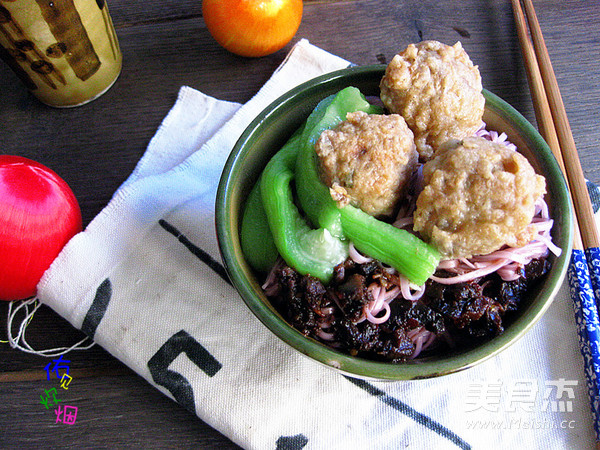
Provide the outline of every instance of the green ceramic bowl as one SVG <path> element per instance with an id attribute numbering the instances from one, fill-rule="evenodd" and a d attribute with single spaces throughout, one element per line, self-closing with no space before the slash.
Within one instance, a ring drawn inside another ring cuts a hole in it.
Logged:
<path id="1" fill-rule="evenodd" d="M 425 378 L 444 375 L 468 368 L 498 354 L 526 333 L 542 316 L 560 287 L 566 272 L 571 248 L 572 214 L 565 183 L 559 168 L 549 148 L 533 126 L 517 111 L 492 93 L 485 91 L 486 105 L 484 120 L 490 130 L 504 131 L 509 138 L 530 161 L 538 173 L 543 174 L 547 181 L 547 202 L 555 222 L 552 235 L 555 243 L 564 250 L 559 258 L 552 257 L 552 269 L 543 282 L 529 293 L 503 334 L 473 349 L 424 358 L 400 364 L 370 361 L 338 352 L 298 332 L 285 321 L 267 300 L 260 287 L 261 282 L 246 262 L 240 248 L 239 227 L 246 197 L 270 158 L 302 123 L 320 100 L 348 86 L 356 86 L 367 96 L 379 94 L 379 83 L 386 67 L 378 65 L 344 69 L 311 80 L 291 90 L 262 111 L 243 133 L 233 149 L 224 169 L 217 192 L 216 209 L 216 222 L 219 245 L 226 268 L 233 284 L 249 308 L 264 325 L 279 338 L 297 351 L 318 362 L 352 376 L 380 380 L 403 380 Z"/>

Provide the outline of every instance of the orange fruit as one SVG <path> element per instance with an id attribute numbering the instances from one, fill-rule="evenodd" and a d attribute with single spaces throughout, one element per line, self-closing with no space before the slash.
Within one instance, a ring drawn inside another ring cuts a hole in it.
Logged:
<path id="1" fill-rule="evenodd" d="M 302 18 L 303 6 L 302 0 L 203 0 L 202 9 L 204 21 L 210 33 L 219 44 L 229 51 L 235 54 L 248 57 L 258 57 L 268 55 L 279 50 L 291 41 L 299 26 Z"/>

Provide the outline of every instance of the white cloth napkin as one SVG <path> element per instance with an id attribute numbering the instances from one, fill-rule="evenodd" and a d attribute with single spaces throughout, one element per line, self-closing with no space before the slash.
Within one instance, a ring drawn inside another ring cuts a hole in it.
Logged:
<path id="1" fill-rule="evenodd" d="M 297 354 L 276 338 L 252 315 L 223 276 L 214 228 L 215 191 L 225 161 L 238 136 L 252 119 L 274 99 L 296 85 L 319 74 L 345 67 L 350 63 L 301 40 L 256 96 L 244 105 L 216 100 L 188 87 L 182 87 L 176 103 L 163 122 L 133 173 L 86 230 L 72 238 L 38 285 L 38 298 L 167 395 L 171 397 L 242 447 L 252 449 L 350 449 L 541 448 L 545 449 L 590 448 L 594 439 L 571 301 L 565 285 L 544 318 L 521 340 L 498 356 L 466 371 L 436 379 L 402 382 L 371 382 L 350 379 Z"/>

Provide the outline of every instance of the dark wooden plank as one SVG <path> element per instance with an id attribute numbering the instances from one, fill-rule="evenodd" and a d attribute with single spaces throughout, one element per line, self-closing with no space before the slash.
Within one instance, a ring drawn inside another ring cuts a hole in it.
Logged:
<path id="1" fill-rule="evenodd" d="M 600 4 L 593 2 L 581 2 L 569 0 L 565 2 L 553 1 L 551 5 L 547 5 L 543 2 L 534 2 L 538 17 L 561 92 L 586 178 L 600 185 L 600 154 L 597 150 L 600 133 L 598 122 L 600 115 L 600 88 L 597 81 L 600 77 L 600 34 L 597 27 Z"/>
<path id="2" fill-rule="evenodd" d="M 112 19 L 118 34 L 121 29 L 145 23 L 161 23 L 170 22 L 184 18 L 201 17 L 202 7 L 202 2 L 194 0 L 168 0 L 162 1 L 152 0 L 146 1 L 136 7 L 123 0 L 107 0 Z"/>
<path id="3" fill-rule="evenodd" d="M 120 376 L 104 376 L 92 378 L 78 378 L 75 373 L 67 390 L 62 389 L 57 379 L 24 382 L 0 383 L 0 414 L 8 420 L 0 434 L 0 448 L 174 448 L 208 448 L 237 449 L 237 446 L 198 418 L 161 394 L 139 377 L 131 374 Z M 40 396 L 46 397 L 45 390 L 56 389 L 55 398 L 62 401 L 57 404 L 78 407 L 75 424 L 56 423 L 56 414 L 52 408 L 46 409 L 41 403 Z"/>
<path id="4" fill-rule="evenodd" d="M 65 320 L 46 306 L 42 306 L 35 314 L 27 327 L 26 338 L 31 347 L 37 351 L 62 347 L 68 348 L 84 339 L 85 335 L 73 327 Z M 41 376 L 44 366 L 51 360 L 45 357 L 16 350 L 11 348 L 6 344 L 1 344 L 0 349 L 0 380 L 2 373 L 9 372 L 13 373 L 22 370 L 38 370 Z M 70 365 L 74 368 L 92 368 L 96 370 L 114 370 L 123 366 L 103 349 L 97 345 L 90 349 L 79 351 L 71 351 L 66 359 L 71 361 Z M 0 340 L 6 341 L 6 323 L 8 308 L 8 303 L 0 301 Z M 23 315 L 18 315 L 13 326 L 13 336 L 16 336 Z M 89 339 L 86 344 L 90 343 Z"/>

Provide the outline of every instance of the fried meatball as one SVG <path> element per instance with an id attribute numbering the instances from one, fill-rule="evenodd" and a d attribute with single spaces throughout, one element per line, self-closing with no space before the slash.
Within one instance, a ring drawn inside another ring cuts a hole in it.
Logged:
<path id="1" fill-rule="evenodd" d="M 411 44 L 401 53 L 396 55 L 388 65 L 380 83 L 381 99 L 390 112 L 400 114 L 404 117 L 414 134 L 418 152 L 422 161 L 428 161 L 438 147 L 450 138 L 461 139 L 471 135 L 481 126 L 485 100 L 482 93 L 482 80 L 478 69 L 471 61 L 459 42 L 452 47 L 436 41 L 424 41 L 417 44 Z"/>
<path id="2" fill-rule="evenodd" d="M 374 216 L 390 216 L 394 212 L 396 204 L 400 198 L 417 165 L 418 156 L 412 133 L 403 118 L 398 115 L 370 115 L 363 112 L 348 113 L 346 120 L 333 129 L 324 131 L 314 146 L 320 161 L 321 175 L 323 182 L 329 186 L 332 196 L 340 205 L 351 204 Z"/>
<path id="3" fill-rule="evenodd" d="M 445 258 L 467 257 L 490 253 L 504 246 L 522 246 L 535 236 L 536 228 L 531 222 L 535 211 L 535 201 L 545 193 L 545 178 L 538 175 L 525 157 L 501 144 L 495 143 L 481 137 L 470 137 L 460 141 L 449 141 L 437 151 L 435 157 L 423 166 L 424 188 L 417 200 L 417 206 L 414 216 L 414 229 L 437 248 Z"/>

